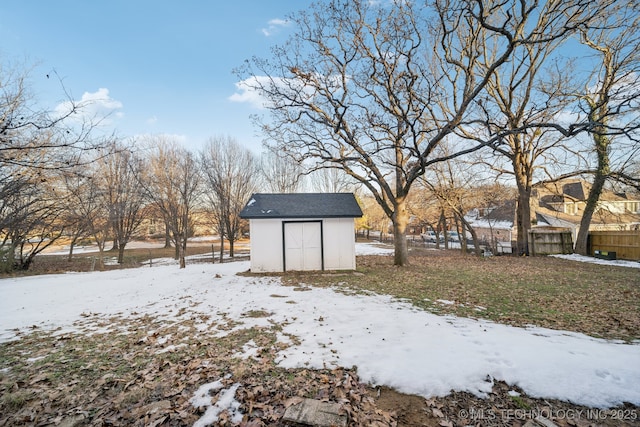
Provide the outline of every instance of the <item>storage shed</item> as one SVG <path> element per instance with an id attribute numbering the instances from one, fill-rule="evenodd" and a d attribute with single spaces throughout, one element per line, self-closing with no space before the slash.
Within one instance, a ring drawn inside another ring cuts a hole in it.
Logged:
<path id="1" fill-rule="evenodd" d="M 312 270 L 342 270 L 355 269 L 355 218 L 363 216 L 362 212 L 353 194 L 349 193 L 320 193 L 274 194 L 259 193 L 253 194 L 241 212 L 240 217 L 250 220 L 250 255 L 252 272 L 272 272 Z"/>

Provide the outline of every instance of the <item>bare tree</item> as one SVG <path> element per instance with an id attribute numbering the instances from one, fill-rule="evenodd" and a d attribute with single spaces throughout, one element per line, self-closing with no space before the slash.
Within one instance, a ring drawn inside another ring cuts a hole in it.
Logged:
<path id="1" fill-rule="evenodd" d="M 118 263 L 122 264 L 124 260 L 124 252 L 125 248 L 144 219 L 146 202 L 142 189 L 139 185 L 137 178 L 141 173 L 143 164 L 133 151 L 125 146 L 123 142 L 117 140 L 113 140 L 109 149 L 112 154 L 101 158 L 98 162 L 100 185 L 99 191 L 104 195 L 109 211 L 109 221 L 118 252 Z"/>
<path id="2" fill-rule="evenodd" d="M 587 242 L 590 223 L 598 205 L 598 201 L 607 180 L 614 179 L 640 186 L 640 176 L 634 175 L 632 167 L 634 161 L 640 154 L 640 141 L 638 131 L 640 124 L 640 53 L 640 6 L 634 1 L 618 3 L 616 10 L 602 18 L 598 25 L 584 30 L 581 34 L 581 42 L 592 50 L 596 55 L 598 65 L 585 85 L 586 92 L 580 97 L 582 109 L 587 119 L 596 159 L 593 181 L 582 217 L 576 241 L 575 251 L 580 254 L 587 255 L 588 249 Z M 613 165 L 612 153 L 614 149 L 622 153 L 623 162 Z"/>
<path id="3" fill-rule="evenodd" d="M 260 161 L 260 167 L 264 191 L 275 193 L 294 193 L 298 191 L 303 184 L 303 169 L 301 165 L 290 158 L 271 150 L 268 150 L 262 154 Z"/>
<path id="4" fill-rule="evenodd" d="M 52 112 L 38 106 L 30 92 L 28 73 L 18 66 L 13 67 L 4 61 L 0 66 L 0 167 L 11 165 L 32 169 L 49 170 L 69 169 L 78 164 L 90 161 L 84 154 L 105 148 L 104 141 L 90 138 L 90 134 L 96 124 L 80 118 L 82 110 L 86 105 L 78 104 L 67 95 L 64 112 L 57 111 Z M 57 78 L 57 74 L 53 73 L 51 77 Z"/>
<path id="5" fill-rule="evenodd" d="M 79 240 L 89 234 L 91 221 L 91 217 L 90 212 L 94 205 L 96 193 L 91 191 L 90 192 L 93 181 L 92 177 L 86 176 L 82 174 L 68 172 L 62 174 L 62 179 L 64 195 L 63 199 L 63 219 L 66 230 L 65 235 L 70 238 L 69 246 L 68 261 L 72 260 L 74 248 Z"/>
<path id="6" fill-rule="evenodd" d="M 0 170 L 0 251 L 2 268 L 7 271 L 15 269 L 28 270 L 32 264 L 35 256 L 54 243 L 63 235 L 64 225 L 61 220 L 62 210 L 60 202 L 61 196 L 57 190 L 57 174 L 53 171 L 44 171 L 16 165 L 4 166 Z"/>
<path id="7" fill-rule="evenodd" d="M 320 168 L 314 170 L 308 175 L 312 191 L 323 193 L 334 193 L 349 192 L 353 191 L 354 185 L 353 181 L 342 169 L 334 168 Z"/>
<path id="8" fill-rule="evenodd" d="M 179 261 L 180 268 L 186 268 L 185 258 L 188 238 L 193 230 L 193 211 L 198 200 L 201 180 L 200 171 L 197 161 L 193 153 L 181 147 L 175 142 L 160 136 L 156 136 L 147 141 L 153 148 L 139 183 L 143 187 L 147 197 L 163 215 L 176 250 L 176 257 Z"/>
<path id="9" fill-rule="evenodd" d="M 244 148 L 232 137 L 215 137 L 210 139 L 200 155 L 200 161 L 205 179 L 205 193 L 210 207 L 216 215 L 222 246 L 225 236 L 230 245 L 229 256 L 234 257 L 234 242 L 239 238 L 241 221 L 239 215 L 252 193 L 257 192 L 258 184 L 259 164 L 255 157 L 249 150 Z"/>
<path id="10" fill-rule="evenodd" d="M 62 236 L 65 224 L 61 217 L 60 173 L 71 170 L 78 165 L 86 165 L 95 159 L 93 153 L 99 151 L 106 154 L 104 140 L 90 139 L 90 133 L 96 124 L 80 118 L 83 105 L 76 103 L 69 97 L 65 104 L 64 112 L 47 110 L 38 106 L 29 90 L 29 75 L 19 67 L 14 68 L 4 60 L 0 65 L 0 188 L 1 195 L 0 210 L 0 224 L 3 242 L 0 251 L 4 253 L 3 257 L 12 259 L 6 265 L 22 269 L 28 269 L 35 256 Z"/>
<path id="11" fill-rule="evenodd" d="M 569 38 L 559 38 L 546 43 L 529 44 L 519 47 L 510 64 L 499 69 L 492 75 L 486 88 L 486 96 L 478 99 L 479 111 L 482 118 L 482 126 L 486 132 L 479 132 L 476 126 L 460 127 L 458 133 L 466 138 L 491 141 L 488 145 L 494 150 L 494 156 L 481 156 L 482 161 L 500 174 L 512 175 L 518 189 L 517 206 L 517 251 L 521 254 L 528 254 L 528 237 L 531 226 L 531 209 L 530 204 L 533 182 L 536 170 L 557 162 L 553 157 L 554 150 L 558 150 L 565 137 L 551 128 L 541 128 L 530 125 L 537 123 L 552 123 L 569 104 L 570 98 L 560 95 L 570 84 L 570 61 L 561 65 L 562 73 L 555 73 L 553 69 L 547 68 L 547 60 L 554 52 L 557 46 Z M 552 26 L 538 37 L 544 37 L 557 33 L 558 29 Z M 552 19 L 552 15 L 543 14 L 542 26 L 548 25 L 543 19 Z M 504 136 L 492 140 L 491 136 L 500 134 Z"/>
<path id="12" fill-rule="evenodd" d="M 517 2 L 511 6 L 502 2 L 440 0 L 426 5 L 420 2 L 393 2 L 383 6 L 361 0 L 347 1 L 334 0 L 315 4 L 309 12 L 302 12 L 290 18 L 299 28 L 287 45 L 275 49 L 270 60 L 253 59 L 239 72 L 247 87 L 260 93 L 270 114 L 268 121 L 256 119 L 270 144 L 299 161 L 312 161 L 312 167 L 334 167 L 342 169 L 355 180 L 367 187 L 393 223 L 395 240 L 395 265 L 404 265 L 409 262 L 405 233 L 409 218 L 406 203 L 412 185 L 432 164 L 449 159 L 439 157 L 436 149 L 444 139 L 463 123 L 470 121 L 470 107 L 483 91 L 496 70 L 511 60 L 516 48 L 523 45 L 548 42 L 549 38 L 562 37 L 574 29 L 590 1 Z M 557 33 L 549 35 L 546 27 L 539 27 L 544 15 L 545 22 L 560 23 Z M 461 155 L 479 149 L 478 144 L 468 146 L 448 157 Z"/>
<path id="13" fill-rule="evenodd" d="M 65 235 L 71 238 L 68 259 L 72 259 L 74 248 L 78 241 L 83 238 L 93 238 L 98 247 L 99 253 L 100 268 L 102 268 L 105 243 L 110 231 L 110 212 L 105 190 L 102 185 L 99 164 L 95 163 L 70 170 L 63 170 L 61 181 L 63 217 L 65 228 Z"/>

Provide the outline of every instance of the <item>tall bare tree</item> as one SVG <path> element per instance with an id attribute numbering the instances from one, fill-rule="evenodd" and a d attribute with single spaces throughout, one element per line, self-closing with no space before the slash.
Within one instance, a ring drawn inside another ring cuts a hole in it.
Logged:
<path id="1" fill-rule="evenodd" d="M 339 167 L 370 191 L 393 223 L 395 240 L 395 265 L 404 265 L 409 262 L 405 232 L 409 219 L 406 203 L 412 185 L 431 165 L 478 149 L 480 144 L 472 144 L 444 159 L 436 149 L 457 127 L 468 121 L 472 103 L 480 96 L 496 70 L 511 60 L 516 48 L 526 44 L 547 43 L 552 37 L 563 37 L 581 23 L 583 12 L 590 2 L 583 0 L 538 2 L 526 1 L 512 3 L 495 1 L 438 0 L 434 2 L 394 2 L 382 5 L 361 0 L 351 1 L 334 0 L 315 4 L 311 10 L 290 17 L 299 29 L 286 45 L 275 49 L 270 60 L 251 60 L 239 72 L 245 86 L 259 92 L 266 100 L 268 119 L 256 118 L 269 144 L 300 162 L 311 161 L 313 167 Z M 548 34 L 540 22 L 560 23 L 556 34 Z"/>
<path id="2" fill-rule="evenodd" d="M 613 179 L 640 186 L 640 176 L 635 175 L 632 166 L 633 162 L 640 154 L 640 77 L 640 7 L 636 1 L 623 1 L 618 3 L 611 13 L 603 16 L 598 25 L 591 26 L 581 32 L 581 42 L 594 52 L 597 66 L 585 84 L 585 91 L 580 98 L 582 109 L 589 124 L 589 132 L 592 138 L 596 161 L 592 183 L 582 217 L 576 241 L 575 251 L 580 254 L 588 255 L 587 241 L 590 224 L 606 181 Z M 613 165 L 612 153 L 617 151 L 622 157 L 622 162 Z"/>
<path id="3" fill-rule="evenodd" d="M 74 249 L 79 240 L 89 235 L 92 219 L 92 215 L 97 199 L 96 191 L 91 191 L 93 186 L 93 177 L 78 173 L 73 173 L 70 171 L 62 174 L 62 186 L 63 196 L 62 200 L 63 218 L 66 230 L 65 234 L 70 238 L 69 247 L 68 260 L 71 261 Z"/>
<path id="4" fill-rule="evenodd" d="M 36 255 L 57 241 L 65 233 L 64 224 L 61 219 L 63 211 L 61 203 L 62 195 L 58 193 L 57 186 L 58 176 L 57 171 L 40 170 L 18 165 L 4 165 L 0 170 L 0 253 L 2 269 L 9 271 L 14 269 L 25 270 L 29 269 Z"/>
<path id="5" fill-rule="evenodd" d="M 50 111 L 39 106 L 30 91 L 28 72 L 3 58 L 0 64 L 0 233 L 2 237 L 0 252 L 12 260 L 7 264 L 10 268 L 28 269 L 36 255 L 56 241 L 64 232 L 58 181 L 61 172 L 70 170 L 80 164 L 88 164 L 95 157 L 86 155 L 104 147 L 104 140 L 92 140 L 89 135 L 95 124 L 76 120 L 82 106 L 69 99 L 64 113 Z"/>
<path id="6" fill-rule="evenodd" d="M 201 153 L 200 160 L 205 182 L 205 193 L 210 206 L 216 217 L 222 245 L 225 237 L 230 244 L 229 255 L 234 257 L 234 242 L 239 238 L 241 221 L 239 215 L 252 193 L 256 192 L 258 188 L 259 163 L 251 151 L 243 147 L 233 137 L 223 137 L 219 136 L 210 139 Z"/>
<path id="7" fill-rule="evenodd" d="M 476 254 L 480 256 L 480 250 L 475 231 L 465 217 L 468 212 L 479 205 L 478 188 L 479 182 L 477 170 L 477 164 L 470 163 L 458 158 L 442 162 L 428 171 L 420 180 L 421 187 L 425 190 L 421 198 L 420 203 L 416 203 L 416 208 L 425 221 L 430 223 L 435 231 L 434 223 L 441 222 L 443 218 L 449 217 L 455 225 L 456 230 L 460 235 L 460 245 L 463 252 L 467 250 L 466 234 L 469 233 L 475 243 Z M 446 246 L 448 242 L 446 226 L 444 232 L 444 240 Z M 441 148 L 446 150 L 446 145 Z M 440 244 L 436 240 L 436 245 Z"/>
<path id="8" fill-rule="evenodd" d="M 353 181 L 342 169 L 334 168 L 320 168 L 315 170 L 308 175 L 312 191 L 323 193 L 337 193 L 353 191 L 354 185 Z"/>
<path id="9" fill-rule="evenodd" d="M 568 97 L 559 95 L 563 89 L 568 86 L 570 73 L 555 79 L 545 68 L 545 59 L 552 54 L 556 43 L 530 45 L 507 66 L 502 68 L 495 73 L 486 88 L 487 95 L 480 104 L 486 133 L 478 131 L 476 127 L 460 128 L 458 132 L 466 138 L 490 141 L 488 145 L 493 149 L 493 157 L 481 152 L 478 158 L 499 174 L 512 176 L 518 189 L 516 224 L 517 230 L 516 245 L 518 254 L 527 254 L 529 232 L 531 228 L 532 211 L 530 203 L 533 184 L 537 172 L 558 164 L 556 153 L 563 152 L 562 145 L 565 137 L 551 128 L 528 126 L 535 123 L 553 123 L 570 101 Z M 498 134 L 504 135 L 496 139 L 490 137 Z"/>
<path id="10" fill-rule="evenodd" d="M 260 167 L 263 183 L 262 187 L 264 191 L 275 193 L 294 193 L 298 191 L 303 184 L 303 169 L 301 165 L 290 158 L 272 150 L 268 150 L 262 154 L 260 161 Z"/>
<path id="11" fill-rule="evenodd" d="M 83 238 L 93 238 L 99 250 L 99 267 L 103 268 L 105 242 L 111 232 L 110 221 L 110 212 L 107 194 L 102 181 L 100 165 L 95 163 L 62 171 L 61 183 L 60 187 L 63 212 L 63 218 L 65 229 L 65 235 L 70 238 L 68 259 L 72 259 L 74 248 L 78 241 Z"/>
<path id="12" fill-rule="evenodd" d="M 200 170 L 195 155 L 175 142 L 161 136 L 157 136 L 146 141 L 153 147 L 139 183 L 144 188 L 146 196 L 162 214 L 167 225 L 176 250 L 176 257 L 179 261 L 180 268 L 186 268 L 185 258 L 188 238 L 193 230 L 193 212 L 199 199 L 199 189 L 201 182 Z"/>
<path id="13" fill-rule="evenodd" d="M 143 192 L 137 181 L 137 177 L 142 173 L 142 162 L 132 149 L 126 146 L 122 141 L 112 140 L 109 150 L 111 154 L 101 157 L 98 163 L 98 171 L 100 182 L 100 191 L 104 195 L 109 211 L 109 223 L 118 252 L 118 263 L 122 264 L 124 260 L 124 251 L 126 246 L 131 240 L 134 234 L 138 229 L 144 218 L 146 202 Z"/>
<path id="14" fill-rule="evenodd" d="M 82 109 L 87 106 L 76 102 L 67 95 L 66 107 L 63 112 L 50 111 L 37 105 L 36 101 L 30 90 L 30 75 L 23 67 L 0 60 L 0 167 L 11 165 L 32 169 L 49 170 L 69 169 L 80 163 L 85 163 L 94 159 L 84 155 L 105 148 L 104 140 L 90 138 L 91 131 L 95 128 L 95 124 L 87 120 L 80 120 Z M 57 77 L 54 72 L 52 77 Z"/>
<path id="15" fill-rule="evenodd" d="M 537 171 L 544 171 L 548 175 L 538 177 L 553 178 L 558 172 L 547 169 L 552 165 L 557 165 L 568 149 L 563 145 L 566 139 L 586 130 L 586 126 L 565 123 L 565 117 L 562 113 L 571 106 L 572 98 L 566 94 L 576 87 L 571 60 L 560 56 L 557 49 L 571 40 L 578 30 L 592 24 L 613 7 L 610 1 L 583 3 L 554 0 L 545 3 L 537 17 L 536 29 L 531 35 L 528 43 L 523 43 L 515 48 L 510 62 L 499 68 L 490 78 L 483 95 L 476 100 L 478 119 L 472 126 L 462 126 L 457 130 L 463 137 L 486 142 L 495 155 L 484 157 L 486 163 L 500 173 L 513 176 L 518 192 L 516 208 L 517 238 L 517 251 L 521 254 L 528 254 L 528 241 L 532 217 L 530 204 L 532 188 Z M 514 3 L 503 6 L 507 11 L 519 8 L 523 4 Z M 574 16 L 560 20 L 558 13 Z M 527 6 L 534 6 L 536 2 L 527 2 Z"/>

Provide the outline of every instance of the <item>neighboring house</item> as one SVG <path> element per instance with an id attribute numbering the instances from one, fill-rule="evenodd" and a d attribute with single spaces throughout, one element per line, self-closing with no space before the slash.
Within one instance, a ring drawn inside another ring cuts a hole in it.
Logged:
<path id="1" fill-rule="evenodd" d="M 532 192 L 531 205 L 533 227 L 549 227 L 570 229 L 575 242 L 591 185 L 584 181 L 572 180 L 535 186 Z M 517 238 L 517 229 L 515 225 L 516 202 L 509 200 L 495 206 L 483 209 L 474 209 L 465 218 L 471 223 L 481 242 L 497 242 L 498 246 L 504 248 L 507 242 L 514 242 Z M 640 200 L 624 194 L 618 194 L 604 190 L 590 224 L 590 231 L 621 230 L 633 230 L 640 229 Z"/>
<path id="2" fill-rule="evenodd" d="M 474 230 L 480 243 L 491 248 L 499 253 L 511 253 L 516 239 L 517 231 L 515 223 L 515 216 L 516 202 L 513 200 L 506 200 L 500 204 L 487 208 L 478 208 L 468 213 L 465 217 L 466 221 L 470 223 Z"/>
<path id="3" fill-rule="evenodd" d="M 535 223 L 539 226 L 565 227 L 571 230 L 575 241 L 590 189 L 590 184 L 584 181 L 561 181 L 561 182 L 542 185 L 536 187 L 533 193 L 532 207 L 535 211 Z M 589 231 L 613 231 L 634 230 L 640 228 L 640 199 L 631 197 L 625 194 L 617 194 L 610 191 L 604 190 L 600 198 L 589 227 Z"/>
<path id="4" fill-rule="evenodd" d="M 355 269 L 355 219 L 364 215 L 352 193 L 324 193 L 268 194 L 260 193 L 252 195 L 239 216 L 250 220 L 251 272 L 277 272 L 295 270 L 334 270 Z"/>

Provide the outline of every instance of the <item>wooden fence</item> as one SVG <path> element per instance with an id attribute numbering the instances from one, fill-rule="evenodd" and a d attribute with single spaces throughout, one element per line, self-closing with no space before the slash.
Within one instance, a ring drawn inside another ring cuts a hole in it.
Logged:
<path id="1" fill-rule="evenodd" d="M 589 234 L 589 254 L 593 255 L 596 251 L 615 252 L 617 259 L 640 261 L 640 230 L 634 231 L 591 231 Z"/>
<path id="2" fill-rule="evenodd" d="M 529 241 L 528 243 L 530 255 L 568 254 L 573 253 L 573 244 L 571 231 L 563 228 L 541 227 L 529 231 Z"/>

